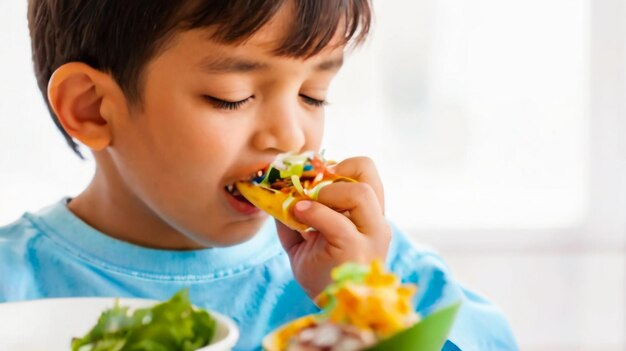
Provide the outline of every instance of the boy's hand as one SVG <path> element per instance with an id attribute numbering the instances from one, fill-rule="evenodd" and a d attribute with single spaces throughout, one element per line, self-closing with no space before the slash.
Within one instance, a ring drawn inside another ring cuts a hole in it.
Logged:
<path id="1" fill-rule="evenodd" d="M 391 236 L 391 229 L 384 216 L 384 202 L 383 187 L 374 164 L 369 158 L 359 157 L 349 159 L 328 168 L 337 174 L 355 179 L 359 183 L 339 182 L 328 185 L 320 191 L 317 201 L 299 201 L 294 208 L 294 215 L 301 222 L 318 230 L 313 232 L 297 232 L 276 221 L 280 240 L 289 256 L 294 276 L 311 298 L 315 298 L 331 281 L 330 272 L 332 268 L 347 261 L 367 263 L 376 258 L 385 260 Z"/>

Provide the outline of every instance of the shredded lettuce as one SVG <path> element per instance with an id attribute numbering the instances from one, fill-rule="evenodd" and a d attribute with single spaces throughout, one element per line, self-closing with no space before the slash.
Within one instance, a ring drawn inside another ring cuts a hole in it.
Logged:
<path id="1" fill-rule="evenodd" d="M 285 218 L 288 214 L 290 205 L 297 199 L 290 193 L 283 203 L 282 206 L 283 216 L 285 216 Z"/>
<path id="2" fill-rule="evenodd" d="M 255 182 L 263 186 L 270 187 L 276 180 L 283 179 L 292 180 L 294 176 L 301 177 L 305 171 L 313 169 L 311 162 L 315 157 L 314 152 L 307 152 L 300 154 L 296 154 L 291 152 L 289 153 L 279 154 L 273 162 L 269 166 L 267 170 L 260 180 L 256 178 Z"/>
<path id="3" fill-rule="evenodd" d="M 329 180 L 327 181 L 323 181 L 319 183 L 313 188 L 311 190 L 310 189 L 308 194 L 311 199 L 316 200 L 317 200 L 320 190 L 324 187 L 333 183 L 334 182 Z"/>
<path id="4" fill-rule="evenodd" d="M 303 196 L 307 194 L 306 193 L 300 181 L 300 177 L 297 175 L 291 175 L 291 178 L 293 185 L 298 193 Z"/>
<path id="5" fill-rule="evenodd" d="M 325 173 L 325 167 L 327 162 L 322 154 L 316 154 L 313 150 L 299 154 L 291 152 L 278 155 L 272 163 L 268 167 L 264 174 L 252 181 L 262 187 L 270 189 L 279 189 L 286 186 L 293 186 L 297 193 L 302 196 L 317 200 L 319 192 L 322 188 L 332 183 L 332 180 L 326 181 L 322 181 Z M 303 176 L 314 177 L 311 181 L 310 178 L 306 183 L 302 183 Z M 276 187 L 274 186 L 278 183 L 281 183 Z"/>

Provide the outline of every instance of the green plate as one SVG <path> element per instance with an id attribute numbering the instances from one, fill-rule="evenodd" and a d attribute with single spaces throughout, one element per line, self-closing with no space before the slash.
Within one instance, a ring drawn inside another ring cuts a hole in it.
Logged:
<path id="1" fill-rule="evenodd" d="M 441 309 L 429 315 L 418 323 L 411 327 L 387 339 L 382 340 L 375 346 L 365 351 L 387 351 L 391 350 L 398 351 L 441 351 L 449 333 L 454 323 L 455 318 L 461 303 L 458 302 Z"/>
<path id="2" fill-rule="evenodd" d="M 381 341 L 376 345 L 364 351 L 441 351 L 449 333 L 452 327 L 461 302 L 456 302 L 429 315 L 413 326 L 388 338 Z M 263 341 L 263 350 L 268 351 L 280 351 L 276 345 L 276 331 L 267 336 Z M 284 326 L 277 329 L 282 330 Z"/>

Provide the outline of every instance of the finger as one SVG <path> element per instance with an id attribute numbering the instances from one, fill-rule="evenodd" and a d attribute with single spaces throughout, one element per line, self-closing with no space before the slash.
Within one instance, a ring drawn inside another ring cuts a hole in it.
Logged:
<path id="1" fill-rule="evenodd" d="M 293 248 L 304 241 L 304 238 L 296 231 L 291 229 L 281 222 L 277 220 L 275 220 L 278 236 L 281 243 L 286 252 L 290 255 Z"/>
<path id="2" fill-rule="evenodd" d="M 328 167 L 330 171 L 338 175 L 345 176 L 361 182 L 369 184 L 371 186 L 375 193 L 381 208 L 384 214 L 384 189 L 378 172 L 373 160 L 367 157 L 353 157 L 345 160 L 337 164 Z"/>
<path id="3" fill-rule="evenodd" d="M 383 213 L 374 191 L 369 184 L 363 183 L 357 183 L 339 182 L 328 185 L 320 190 L 317 201 L 338 212 L 348 211 L 350 219 L 359 231 L 365 234 L 374 234 L 379 233 L 386 223 Z"/>
<path id="4" fill-rule="evenodd" d="M 314 228 L 332 245 L 338 247 L 345 247 L 346 238 L 348 240 L 347 234 L 356 231 L 355 225 L 345 216 L 318 202 L 314 201 L 303 200 L 298 202 L 294 207 L 294 214 L 299 221 Z"/>

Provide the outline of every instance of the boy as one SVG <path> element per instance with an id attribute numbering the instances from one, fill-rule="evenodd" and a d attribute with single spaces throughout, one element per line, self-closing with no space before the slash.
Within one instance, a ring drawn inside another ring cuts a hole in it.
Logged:
<path id="1" fill-rule="evenodd" d="M 321 190 L 318 202 L 300 202 L 294 214 L 302 222 L 319 230 L 305 237 L 269 219 L 258 210 L 232 196 L 224 188 L 256 172 L 281 152 L 318 150 L 322 138 L 325 94 L 333 77 L 341 65 L 346 47 L 364 41 L 370 25 L 370 5 L 367 0 L 204 1 L 138 0 L 30 0 L 29 19 L 35 69 L 39 85 L 47 99 L 54 121 L 77 153 L 77 140 L 92 150 L 97 166 L 93 181 L 78 197 L 60 202 L 0 229 L 0 301 L 67 296 L 125 296 L 166 299 L 185 286 L 195 304 L 232 316 L 242 329 L 237 350 L 258 350 L 261 338 L 276 326 L 317 310 L 311 299 L 329 282 L 329 269 L 345 261 L 368 262 L 375 258 L 385 259 L 390 269 L 407 281 L 418 283 L 417 309 L 424 314 L 453 300 L 465 301 L 445 350 L 507 350 L 516 348 L 510 329 L 495 307 L 455 283 L 438 255 L 417 250 L 385 220 L 382 186 L 374 165 L 366 158 L 351 158 L 336 165 L 334 172 L 357 179 L 359 183 L 336 183 Z"/>

